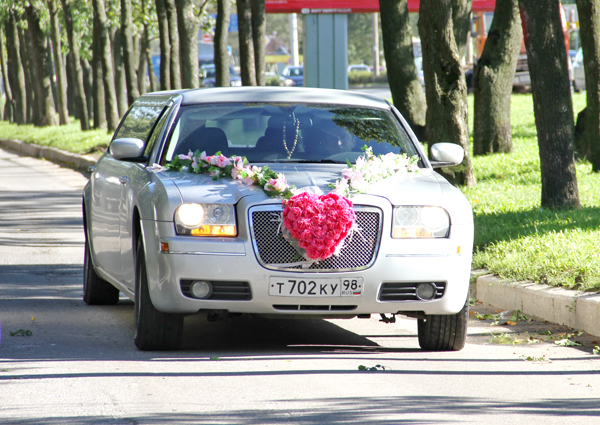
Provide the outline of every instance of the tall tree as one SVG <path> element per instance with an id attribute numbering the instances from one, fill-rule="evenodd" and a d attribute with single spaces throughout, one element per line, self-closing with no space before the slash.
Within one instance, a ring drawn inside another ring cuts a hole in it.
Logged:
<path id="1" fill-rule="evenodd" d="M 412 38 L 412 31 L 409 16 L 407 0 L 379 0 L 384 52 L 387 68 L 388 80 L 394 104 L 407 121 L 420 140 L 425 140 L 426 101 L 422 86 L 418 78 L 417 70 L 415 65 Z"/>
<path id="2" fill-rule="evenodd" d="M 228 30 L 230 19 L 230 0 L 217 0 L 217 11 L 216 26 L 214 40 L 214 52 L 215 74 L 215 85 L 219 87 L 230 86 L 229 69 L 229 63 L 228 44 L 227 40 L 228 36 Z"/>
<path id="3" fill-rule="evenodd" d="M 70 81 L 70 85 L 74 87 L 74 94 L 76 106 L 80 123 L 81 130 L 85 131 L 90 129 L 88 112 L 84 84 L 83 71 L 81 66 L 80 55 L 79 51 L 80 47 L 78 37 L 76 37 L 71 7 L 71 0 L 61 0 L 65 25 L 70 52 L 71 69 L 73 70 L 74 80 Z"/>
<path id="4" fill-rule="evenodd" d="M 58 123 L 52 91 L 50 74 L 47 72 L 48 66 L 46 51 L 46 38 L 41 26 L 40 10 L 30 4 L 25 9 L 30 37 L 31 43 L 31 57 L 33 65 L 33 70 L 35 74 L 35 91 L 37 112 L 33 124 L 36 126 L 44 126 L 57 125 Z"/>
<path id="5" fill-rule="evenodd" d="M 100 55 L 100 63 L 102 67 L 102 79 L 104 88 L 107 129 L 110 133 L 117 129 L 119 122 L 119 117 L 116 93 L 114 82 L 115 81 L 112 58 L 112 52 L 110 40 L 110 29 L 106 14 L 105 4 L 104 0 L 93 0 L 94 16 L 94 25 L 98 25 L 99 37 L 97 41 L 101 44 L 98 51 Z"/>
<path id="6" fill-rule="evenodd" d="M 50 32 L 52 44 L 52 49 L 57 87 L 57 94 L 56 105 L 59 116 L 59 121 L 61 125 L 68 125 L 70 122 L 67 107 L 67 91 L 66 70 L 63 61 L 60 30 L 58 15 L 58 4 L 57 0 L 47 0 L 47 4 L 50 17 Z"/>
<path id="7" fill-rule="evenodd" d="M 589 155 L 588 159 L 591 161 L 593 172 L 600 172 L 600 0 L 577 0 L 577 4 L 581 34 L 581 46 L 583 51 L 585 79 L 586 85 L 586 98 L 587 102 L 583 140 L 584 151 Z"/>
<path id="8" fill-rule="evenodd" d="M 580 206 L 574 157 L 573 139 L 574 135 L 574 121 L 566 52 L 558 0 L 550 0 L 542 2 L 535 0 L 520 0 L 525 41 L 531 84 L 539 148 L 542 186 L 541 205 L 545 208 L 568 208 Z"/>
<path id="9" fill-rule="evenodd" d="M 121 27 L 122 45 L 123 59 L 125 71 L 127 90 L 128 103 L 131 104 L 140 96 L 137 82 L 136 61 L 134 53 L 133 32 L 133 9 L 131 0 L 121 0 Z"/>
<path id="10" fill-rule="evenodd" d="M 165 0 L 167 19 L 169 30 L 169 37 L 171 49 L 170 71 L 171 83 L 171 89 L 182 89 L 181 77 L 180 54 L 180 44 L 178 24 L 177 11 L 175 4 L 175 0 Z"/>
<path id="11" fill-rule="evenodd" d="M 166 0 L 155 0 L 159 32 L 160 50 L 160 90 L 171 90 L 171 48 L 169 32 L 169 23 L 167 15 Z"/>
<path id="12" fill-rule="evenodd" d="M 498 152 L 508 153 L 513 151 L 511 125 L 510 127 L 512 82 L 516 66 L 521 43 L 521 22 L 519 12 L 518 0 L 496 1 L 493 20 L 486 41 L 483 52 L 474 69 L 474 121 L 473 144 L 474 155 L 479 155 Z"/>
<path id="13" fill-rule="evenodd" d="M 461 58 L 465 56 L 466 45 L 467 41 L 467 35 L 470 29 L 471 12 L 473 0 L 452 0 L 452 17 L 455 40 L 458 50 L 459 57 Z"/>
<path id="14" fill-rule="evenodd" d="M 252 18 L 251 13 L 250 0 L 237 0 L 236 2 L 238 19 L 238 30 L 240 57 L 241 77 L 243 86 L 255 86 L 256 84 L 255 58 L 251 24 Z"/>
<path id="15" fill-rule="evenodd" d="M 185 71 L 182 74 L 182 88 L 195 88 L 199 87 L 199 72 L 198 49 L 198 38 L 200 23 L 195 4 L 192 0 L 176 0 L 178 22 L 180 47 L 181 65 Z M 204 1 L 202 8 L 209 2 Z"/>
<path id="16" fill-rule="evenodd" d="M 467 94 L 466 83 L 456 44 L 452 20 L 452 0 L 421 0 L 418 26 L 422 44 L 423 64 L 427 103 L 426 126 L 427 137 L 430 147 L 433 143 L 442 142 L 447 142 L 461 145 L 465 152 L 464 160 L 461 166 L 444 172 L 455 183 L 470 187 L 475 185 L 476 181 L 469 152 L 469 140 L 467 116 Z"/>
<path id="17" fill-rule="evenodd" d="M 115 78 L 114 84 L 116 93 L 118 115 L 121 116 L 127 111 L 129 105 L 128 100 L 127 86 L 125 68 L 123 53 L 123 38 L 121 29 L 114 25 L 110 25 L 110 42 L 113 59 L 113 70 Z"/>
<path id="18" fill-rule="evenodd" d="M 252 23 L 251 21 L 254 52 L 255 62 L 255 72 L 256 84 L 263 87 L 266 83 L 266 77 L 265 73 L 266 69 L 266 19 L 265 0 L 251 0 L 251 9 Z"/>
<path id="19" fill-rule="evenodd" d="M 138 82 L 140 86 L 140 92 L 142 92 L 141 87 L 146 85 L 145 80 L 145 70 L 147 69 L 149 79 L 150 89 L 153 92 L 157 90 L 153 64 L 152 61 L 152 55 L 150 49 L 149 24 L 148 13 L 149 4 L 146 2 L 150 0 L 141 0 L 141 13 L 143 25 L 141 53 L 146 61 L 146 65 L 143 64 L 143 60 L 140 58 Z"/>
<path id="20" fill-rule="evenodd" d="M 0 21 L 0 66 L 2 73 L 2 81 L 5 93 L 5 100 L 4 110 L 0 119 L 5 120 L 11 122 L 13 121 L 13 111 L 14 103 L 12 98 L 12 94 L 8 78 L 7 60 L 5 55 L 6 49 L 6 45 L 3 26 L 3 22 Z"/>
<path id="21" fill-rule="evenodd" d="M 93 127 L 97 129 L 103 129 L 107 128 L 106 112 L 105 91 L 103 81 L 103 75 L 101 59 L 103 50 L 102 47 L 101 36 L 101 26 L 98 22 L 98 16 L 94 11 L 93 16 L 93 37 L 92 48 L 93 52 L 91 65 L 92 77 L 92 91 L 93 93 L 91 97 L 93 104 Z"/>
<path id="22" fill-rule="evenodd" d="M 27 98 L 25 84 L 25 76 L 20 53 L 20 41 L 17 26 L 16 12 L 9 9 L 6 24 L 7 58 L 8 76 L 14 104 L 13 112 L 14 114 L 14 122 L 18 124 L 25 124 L 27 121 Z"/>

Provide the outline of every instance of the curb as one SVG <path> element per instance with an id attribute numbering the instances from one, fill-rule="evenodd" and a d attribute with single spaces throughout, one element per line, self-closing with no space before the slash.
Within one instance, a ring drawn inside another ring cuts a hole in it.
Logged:
<path id="1" fill-rule="evenodd" d="M 493 275 L 489 274 L 477 277 L 475 285 L 471 287 L 473 297 L 484 303 L 511 310 L 520 310 L 523 314 L 534 316 L 543 320 L 586 332 L 592 335 L 600 336 L 600 293 L 589 293 L 571 290 L 530 282 L 516 282 L 504 281 Z"/>
<path id="2" fill-rule="evenodd" d="M 41 146 L 23 142 L 19 140 L 9 139 L 4 139 L 0 138 L 0 147 L 28 156 L 42 158 L 52 161 L 76 170 L 83 173 L 89 173 L 88 168 L 97 162 L 98 157 L 93 155 L 80 155 L 67 152 L 54 148 Z"/>

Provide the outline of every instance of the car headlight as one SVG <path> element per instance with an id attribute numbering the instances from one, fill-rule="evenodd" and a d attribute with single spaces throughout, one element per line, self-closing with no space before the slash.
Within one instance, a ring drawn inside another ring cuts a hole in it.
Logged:
<path id="1" fill-rule="evenodd" d="M 181 235 L 207 237 L 233 237 L 237 235 L 237 230 L 234 205 L 224 204 L 183 204 L 176 209 L 174 220 L 176 227 L 177 234 Z"/>
<path id="2" fill-rule="evenodd" d="M 286 79 L 284 83 L 286 87 L 287 86 L 294 86 L 295 84 L 294 80 L 290 79 Z"/>
<path id="3" fill-rule="evenodd" d="M 450 221 L 448 213 L 442 207 L 416 206 L 400 206 L 394 208 L 393 217 L 392 238 L 445 238 L 449 236 Z"/>

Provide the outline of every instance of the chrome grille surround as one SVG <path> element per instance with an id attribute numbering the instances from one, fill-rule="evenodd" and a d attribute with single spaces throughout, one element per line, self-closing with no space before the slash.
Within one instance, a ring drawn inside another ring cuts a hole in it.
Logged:
<path id="1" fill-rule="evenodd" d="M 417 296 L 416 291 L 417 285 L 423 282 L 386 282 L 381 285 L 379 293 L 378 300 L 384 302 L 420 301 L 424 301 Z M 435 284 L 436 288 L 436 294 L 432 300 L 441 299 L 445 292 L 446 282 L 430 282 Z"/>
<path id="2" fill-rule="evenodd" d="M 376 259 L 381 239 L 381 233 L 383 214 L 380 208 L 354 205 L 353 209 L 356 214 L 356 222 L 358 229 L 352 236 L 347 238 L 339 256 L 333 256 L 304 268 L 301 264 L 293 265 L 293 263 L 303 262 L 304 258 L 298 259 L 296 250 L 282 237 L 280 229 L 282 206 L 278 204 L 255 206 L 249 210 L 249 220 L 253 246 L 258 262 L 264 267 L 271 270 L 276 270 L 302 272 L 339 272 L 363 270 L 371 267 Z"/>

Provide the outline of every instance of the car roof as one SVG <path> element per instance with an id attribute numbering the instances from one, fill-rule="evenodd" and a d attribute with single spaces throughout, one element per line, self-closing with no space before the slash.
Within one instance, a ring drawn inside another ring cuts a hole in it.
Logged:
<path id="1" fill-rule="evenodd" d="M 170 95 L 174 96 L 178 95 L 182 96 L 182 105 L 221 103 L 238 103 L 242 102 L 255 103 L 269 102 L 282 103 L 327 104 L 332 104 L 369 107 L 383 109 L 390 109 L 389 103 L 382 98 L 368 94 L 344 90 L 300 87 L 254 86 L 244 86 L 240 87 L 225 87 L 207 88 L 150 93 L 141 97 L 146 97 Z"/>

